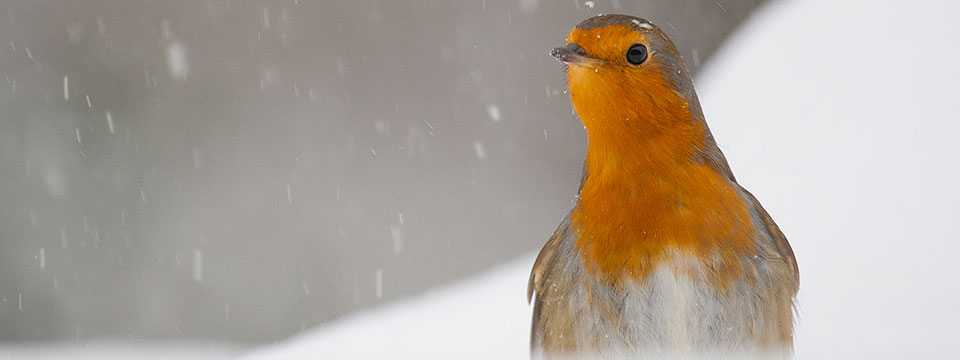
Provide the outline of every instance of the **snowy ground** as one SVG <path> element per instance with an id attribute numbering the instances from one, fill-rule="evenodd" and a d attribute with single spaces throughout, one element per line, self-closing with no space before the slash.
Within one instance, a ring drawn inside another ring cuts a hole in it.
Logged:
<path id="1" fill-rule="evenodd" d="M 525 298 L 528 272 L 534 260 L 532 255 L 491 270 L 474 278 L 404 301 L 352 316 L 280 344 L 255 351 L 244 358 L 250 359 L 465 359 L 526 359 L 528 352 L 530 311 Z"/>
<path id="2" fill-rule="evenodd" d="M 955 65 L 960 26 L 955 20 L 960 4 L 944 10 L 945 1 L 896 1 L 872 2 L 814 0 L 774 2 L 763 9 L 724 46 L 697 81 L 706 117 L 741 183 L 758 196 L 792 241 L 801 269 L 800 315 L 796 345 L 798 359 L 850 358 L 855 359 L 948 358 L 960 352 L 960 312 L 955 305 L 960 294 L 959 229 L 956 225 L 960 195 L 955 142 L 960 123 L 954 104 L 959 97 L 960 69 Z M 530 309 L 525 302 L 526 281 L 533 259 L 532 253 L 479 276 L 417 297 L 344 318 L 277 344 L 245 354 L 245 359 L 444 359 L 527 359 Z M 0 346 L 12 358 L 43 358 L 23 348 Z M 104 348 L 105 357 L 119 358 L 136 352 Z M 194 353 L 196 357 L 230 356 L 229 350 Z"/>

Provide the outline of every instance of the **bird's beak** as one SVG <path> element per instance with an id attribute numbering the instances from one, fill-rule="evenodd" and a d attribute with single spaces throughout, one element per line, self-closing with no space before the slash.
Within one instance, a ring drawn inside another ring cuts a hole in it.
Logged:
<path id="1" fill-rule="evenodd" d="M 586 55 L 586 51 L 576 43 L 570 43 L 566 45 L 568 46 L 555 48 L 550 51 L 550 54 L 559 61 L 569 65 L 583 66 L 596 69 L 603 64 L 602 60 L 590 57 Z"/>

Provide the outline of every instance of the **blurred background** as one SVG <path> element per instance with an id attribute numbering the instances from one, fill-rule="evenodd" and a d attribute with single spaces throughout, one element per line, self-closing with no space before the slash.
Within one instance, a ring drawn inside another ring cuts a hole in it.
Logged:
<path id="1" fill-rule="evenodd" d="M 748 18 L 760 1 L 475 1 L 111 1 L 4 1 L 0 11 L 0 342 L 181 339 L 249 344 L 272 342 L 344 315 L 447 283 L 539 248 L 571 206 L 579 178 L 586 138 L 569 105 L 561 66 L 547 54 L 578 22 L 599 12 L 620 12 L 647 16 L 671 33 L 695 73 L 739 23 Z"/>

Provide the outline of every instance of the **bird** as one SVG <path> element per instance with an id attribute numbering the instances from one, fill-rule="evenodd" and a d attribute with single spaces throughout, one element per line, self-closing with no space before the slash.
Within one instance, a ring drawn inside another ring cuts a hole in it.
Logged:
<path id="1" fill-rule="evenodd" d="M 577 202 L 539 252 L 529 278 L 527 297 L 532 302 L 531 355 L 532 359 L 583 358 L 598 359 L 778 358 L 792 356 L 796 295 L 799 288 L 799 272 L 794 253 L 786 237 L 757 199 L 738 183 L 708 127 L 691 78 L 675 45 L 659 27 L 642 18 L 617 13 L 586 18 L 570 32 L 565 45 L 549 52 L 564 65 L 571 103 L 587 134 L 587 147 Z"/>

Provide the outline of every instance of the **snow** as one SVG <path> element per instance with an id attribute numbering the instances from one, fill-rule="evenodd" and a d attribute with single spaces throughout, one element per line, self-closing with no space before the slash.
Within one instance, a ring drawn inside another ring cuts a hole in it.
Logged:
<path id="1" fill-rule="evenodd" d="M 538 6 L 538 0 L 519 0 L 519 3 L 522 11 L 527 12 L 527 13 L 535 11 Z"/>
<path id="2" fill-rule="evenodd" d="M 246 355 L 243 359 L 414 359 L 526 359 L 528 352 L 530 311 L 525 298 L 528 272 L 534 259 L 531 255 L 507 264 L 502 265 L 476 277 L 424 294 L 418 297 L 393 303 L 371 311 L 358 313 L 308 332 L 280 344 L 256 350 Z"/>
<path id="3" fill-rule="evenodd" d="M 390 228 L 392 243 L 395 254 L 399 254 L 403 253 L 404 235 L 402 227 L 403 223 L 402 216 L 400 218 L 400 225 L 391 225 Z"/>
<path id="4" fill-rule="evenodd" d="M 501 119 L 501 113 L 499 107 L 495 104 L 492 104 L 488 105 L 487 110 L 489 117 L 495 122 L 499 122 Z"/>
<path id="5" fill-rule="evenodd" d="M 203 252 L 198 248 L 193 248 L 193 263 L 192 272 L 194 281 L 199 282 L 203 282 Z"/>
<path id="6" fill-rule="evenodd" d="M 181 41 L 172 41 L 167 46 L 165 52 L 165 57 L 170 75 L 173 79 L 184 79 L 188 72 L 187 52 L 185 44 Z"/>
<path id="7" fill-rule="evenodd" d="M 375 274 L 375 295 L 378 299 L 382 298 L 383 294 L 383 270 L 381 269 L 376 269 Z"/>
<path id="8" fill-rule="evenodd" d="M 111 134 L 115 134 L 115 125 L 113 117 L 111 113 L 110 112 L 106 112 L 106 118 L 109 131 Z M 88 104 L 89 106 L 89 95 L 87 98 Z"/>
<path id="9" fill-rule="evenodd" d="M 475 141 L 473 145 L 476 157 L 481 160 L 486 158 L 486 151 L 484 143 L 480 141 Z"/>
<path id="10" fill-rule="evenodd" d="M 633 23 L 639 27 L 644 29 L 651 30 L 653 29 L 652 25 L 646 22 L 642 22 L 638 20 L 632 20 L 632 24 Z"/>

